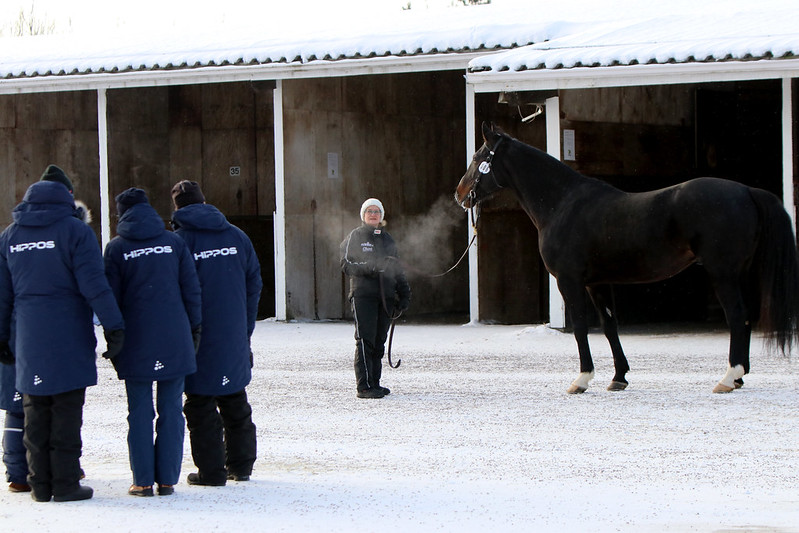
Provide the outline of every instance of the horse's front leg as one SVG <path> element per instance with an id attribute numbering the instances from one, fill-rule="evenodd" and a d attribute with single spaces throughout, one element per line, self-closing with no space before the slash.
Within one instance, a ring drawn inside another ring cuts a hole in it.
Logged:
<path id="1" fill-rule="evenodd" d="M 625 375 L 630 369 L 628 362 L 622 348 L 618 334 L 618 324 L 615 312 L 615 306 L 613 301 L 612 288 L 609 284 L 595 287 L 588 287 L 588 292 L 599 315 L 604 334 L 611 348 L 614 362 L 615 374 L 607 390 L 612 391 L 622 391 L 629 385 Z"/>
<path id="2" fill-rule="evenodd" d="M 743 386 L 743 376 L 750 371 L 749 355 L 751 338 L 751 324 L 748 318 L 748 312 L 739 286 L 735 284 L 726 285 L 717 284 L 717 295 L 724 310 L 730 331 L 729 360 L 729 366 L 724 376 L 713 389 L 713 393 L 727 393 Z"/>
<path id="3" fill-rule="evenodd" d="M 586 315 L 585 288 L 581 283 L 565 281 L 559 278 L 558 285 L 568 312 L 573 324 L 574 334 L 578 349 L 580 364 L 580 374 L 567 390 L 568 394 L 577 394 L 585 392 L 594 376 L 594 368 L 588 340 L 588 329 Z"/>

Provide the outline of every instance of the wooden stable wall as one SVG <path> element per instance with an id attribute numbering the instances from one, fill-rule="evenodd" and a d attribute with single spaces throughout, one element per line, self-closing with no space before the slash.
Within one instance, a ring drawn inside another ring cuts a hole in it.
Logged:
<path id="1" fill-rule="evenodd" d="M 108 92 L 109 147 L 109 176 L 112 196 L 131 186 L 145 188 L 153 205 L 167 223 L 173 211 L 170 192 L 173 184 L 183 179 L 200 182 L 207 200 L 248 233 L 255 246 L 261 263 L 264 285 L 259 312 L 260 316 L 274 316 L 274 280 L 273 213 L 275 209 L 273 99 L 271 86 L 247 83 L 214 84 L 116 90 Z"/>
<path id="2" fill-rule="evenodd" d="M 466 215 L 452 200 L 453 190 L 465 168 L 464 128 L 465 98 L 462 71 L 285 81 L 284 86 L 288 313 L 290 318 L 349 318 L 345 281 L 339 269 L 339 243 L 359 222 L 358 211 L 364 198 L 376 196 L 385 202 L 389 230 L 398 240 L 403 259 L 423 273 L 409 272 L 415 290 L 410 315 L 464 315 L 468 313 L 468 277 L 466 264 L 447 276 L 433 279 L 425 275 L 442 272 L 456 260 L 467 244 Z M 275 208 L 274 161 L 273 83 L 229 83 L 108 90 L 109 178 L 112 197 L 130 186 L 143 187 L 166 224 L 172 214 L 170 187 L 181 178 L 200 181 L 207 199 L 249 232 L 259 251 L 265 285 L 261 313 L 274 313 L 274 285 L 272 225 Z M 0 197 L 5 221 L 10 222 L 10 211 L 49 162 L 61 165 L 75 182 L 77 198 L 84 198 L 96 215 L 95 229 L 99 235 L 99 170 L 96 92 L 86 92 L 0 96 L 0 168 L 7 180 Z"/>
<path id="3" fill-rule="evenodd" d="M 465 99 L 462 71 L 297 80 L 283 82 L 284 96 L 287 266 L 288 316 L 308 318 L 340 318 L 352 316 L 346 296 L 348 288 L 339 266 L 339 244 L 353 228 L 359 225 L 359 208 L 366 198 L 377 197 L 385 204 L 387 229 L 397 241 L 403 259 L 425 273 L 440 273 L 456 260 L 467 244 L 465 213 L 454 204 L 453 190 L 465 169 L 464 125 Z M 409 271 L 414 293 L 410 315 L 468 314 L 468 272 L 465 264 L 453 273 L 435 280 Z"/>
<path id="4" fill-rule="evenodd" d="M 171 185 L 183 178 L 200 182 L 208 202 L 215 205 L 228 216 L 271 216 L 275 209 L 274 190 L 274 156 L 273 105 L 271 89 L 259 89 L 248 82 L 116 90 L 108 92 L 109 128 L 109 173 L 113 194 L 135 185 L 149 191 L 153 205 L 166 220 L 172 212 L 170 192 Z"/>
<path id="5" fill-rule="evenodd" d="M 389 230 L 399 243 L 401 255 L 410 264 L 414 298 L 409 317 L 466 316 L 468 312 L 468 278 L 465 264 L 441 279 L 424 275 L 442 272 L 459 257 L 468 240 L 465 213 L 452 202 L 452 192 L 465 167 L 464 135 L 465 95 L 460 71 L 293 80 L 283 82 L 284 108 L 288 313 L 290 318 L 349 318 L 346 283 L 339 269 L 339 242 L 359 223 L 358 212 L 363 199 L 374 195 L 385 202 Z M 171 215 L 169 188 L 180 179 L 199 180 L 209 200 L 246 230 L 259 248 L 265 284 L 261 316 L 274 314 L 272 216 L 275 209 L 273 95 L 271 83 L 221 84 L 108 90 L 110 187 L 113 195 L 131 186 L 144 187 L 166 223 Z M 781 193 L 779 126 L 780 81 L 561 91 L 561 129 L 575 131 L 576 160 L 568 163 L 580 172 L 604 179 L 626 190 L 652 189 L 702 174 L 716 174 Z M 0 167 L 4 186 L 0 192 L 0 214 L 8 224 L 13 207 L 50 162 L 63 166 L 75 185 L 76 195 L 97 214 L 93 227 L 99 235 L 99 170 L 96 95 L 94 91 L 0 96 Z M 548 279 L 537 252 L 535 230 L 510 193 L 504 192 L 487 204 L 481 220 L 480 261 L 480 313 L 483 320 L 510 323 L 546 322 Z M 700 268 L 665 284 L 621 288 L 616 298 L 625 305 L 619 316 L 649 321 L 712 317 L 717 311 Z M 493 120 L 512 135 L 542 149 L 546 144 L 543 116 L 525 125 L 516 106 L 497 102 L 497 94 L 479 94 L 476 100 L 477 120 Z M 549 95 L 521 95 L 533 101 Z M 522 114 L 532 110 L 523 98 Z"/>
<path id="6" fill-rule="evenodd" d="M 97 102 L 96 93 L 92 91 L 11 95 L 0 95 L 0 175 L 2 179 L 0 190 L 0 221 L 4 226 L 12 221 L 11 212 L 14 206 L 21 201 L 28 186 L 38 180 L 48 164 L 56 164 L 63 168 L 73 183 L 76 198 L 85 202 L 91 210 L 97 213 L 93 227 L 99 233 L 99 157 L 97 127 Z"/>

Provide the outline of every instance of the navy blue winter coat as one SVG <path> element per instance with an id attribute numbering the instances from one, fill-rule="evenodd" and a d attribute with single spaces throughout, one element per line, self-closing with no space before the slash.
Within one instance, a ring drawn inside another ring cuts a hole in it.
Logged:
<path id="1" fill-rule="evenodd" d="M 254 329 L 262 284 L 260 266 L 251 241 L 243 231 L 229 223 L 217 208 L 208 204 L 190 204 L 174 212 L 172 219 L 177 234 L 185 240 L 193 255 L 202 287 L 203 324 L 201 341 L 197 356 L 198 371 L 187 378 L 185 389 L 187 393 L 213 396 L 233 394 L 244 389 L 251 379 L 250 349 L 250 337 Z"/>
<path id="2" fill-rule="evenodd" d="M 196 361 L 191 331 L 201 324 L 201 291 L 195 267 L 186 244 L 180 237 L 165 229 L 164 222 L 149 203 L 138 203 L 127 209 L 119 220 L 117 227 L 117 236 L 106 245 L 105 256 L 106 274 L 126 322 L 125 344 L 114 363 L 119 379 L 156 381 L 173 379 L 196 372 Z"/>
<path id="3" fill-rule="evenodd" d="M 21 203 L 12 210 L 14 222 L 0 234 L 0 340 L 9 340 L 12 311 L 16 314 L 16 337 L 14 351 L 16 358 L 16 388 L 22 393 L 34 395 L 53 395 L 93 385 L 97 382 L 96 359 L 96 341 L 92 314 L 93 310 L 106 330 L 124 329 L 124 322 L 103 271 L 102 253 L 95 234 L 87 224 L 75 217 L 76 209 L 72 196 L 62 183 L 42 181 L 30 185 Z"/>

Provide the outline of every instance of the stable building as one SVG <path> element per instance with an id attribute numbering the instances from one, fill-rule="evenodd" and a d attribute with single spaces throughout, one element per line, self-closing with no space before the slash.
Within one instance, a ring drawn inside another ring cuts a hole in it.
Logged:
<path id="1" fill-rule="evenodd" d="M 339 243 L 356 224 L 362 199 L 373 196 L 383 199 L 390 231 L 397 239 L 415 289 L 410 318 L 566 325 L 559 297 L 537 255 L 534 228 L 514 198 L 501 194 L 487 204 L 467 263 L 446 276 L 430 277 L 449 268 L 465 250 L 471 232 L 467 214 L 452 201 L 453 190 L 477 146 L 480 121 L 491 120 L 522 141 L 544 148 L 578 170 L 628 190 L 649 190 L 701 175 L 716 175 L 769 189 L 781 196 L 794 215 L 799 17 L 787 2 L 769 1 L 772 11 L 760 6 L 734 13 L 713 25 L 692 13 L 608 18 L 564 24 L 569 14 L 534 17 L 529 10 L 507 10 L 491 5 L 449 10 L 446 20 L 425 13 L 403 13 L 396 20 L 309 37 L 264 36 L 262 29 L 226 35 L 120 39 L 102 50 L 95 40 L 52 36 L 18 39 L 0 55 L 0 165 L 6 185 L 0 195 L 0 214 L 10 223 L 10 211 L 49 162 L 61 165 L 73 180 L 77 195 L 95 211 L 97 237 L 105 244 L 114 233 L 113 196 L 131 186 L 144 188 L 166 224 L 171 212 L 169 189 L 180 178 L 200 181 L 207 199 L 250 235 L 260 255 L 265 286 L 260 315 L 283 319 L 348 319 L 347 285 L 339 269 Z M 621 321 L 706 320 L 718 312 L 699 268 L 661 284 L 617 289 Z M 746 36 L 730 37 L 744 22 Z"/>

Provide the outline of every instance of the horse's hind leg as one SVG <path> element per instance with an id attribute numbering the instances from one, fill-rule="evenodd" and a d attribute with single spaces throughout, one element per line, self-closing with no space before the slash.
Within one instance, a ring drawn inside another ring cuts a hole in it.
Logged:
<path id="1" fill-rule="evenodd" d="M 717 282 L 716 287 L 716 292 L 725 314 L 730 331 L 729 364 L 726 374 L 713 390 L 716 394 L 729 392 L 743 385 L 742 376 L 749 372 L 750 365 L 749 356 L 751 333 L 752 328 L 740 285 L 735 283 L 725 283 Z"/>
<path id="2" fill-rule="evenodd" d="M 612 288 L 609 284 L 595 287 L 589 287 L 588 292 L 599 315 L 604 334 L 608 341 L 613 355 L 615 374 L 607 390 L 612 391 L 623 391 L 627 386 L 626 374 L 630 368 L 622 348 L 618 334 L 618 326 L 613 299 Z"/>

